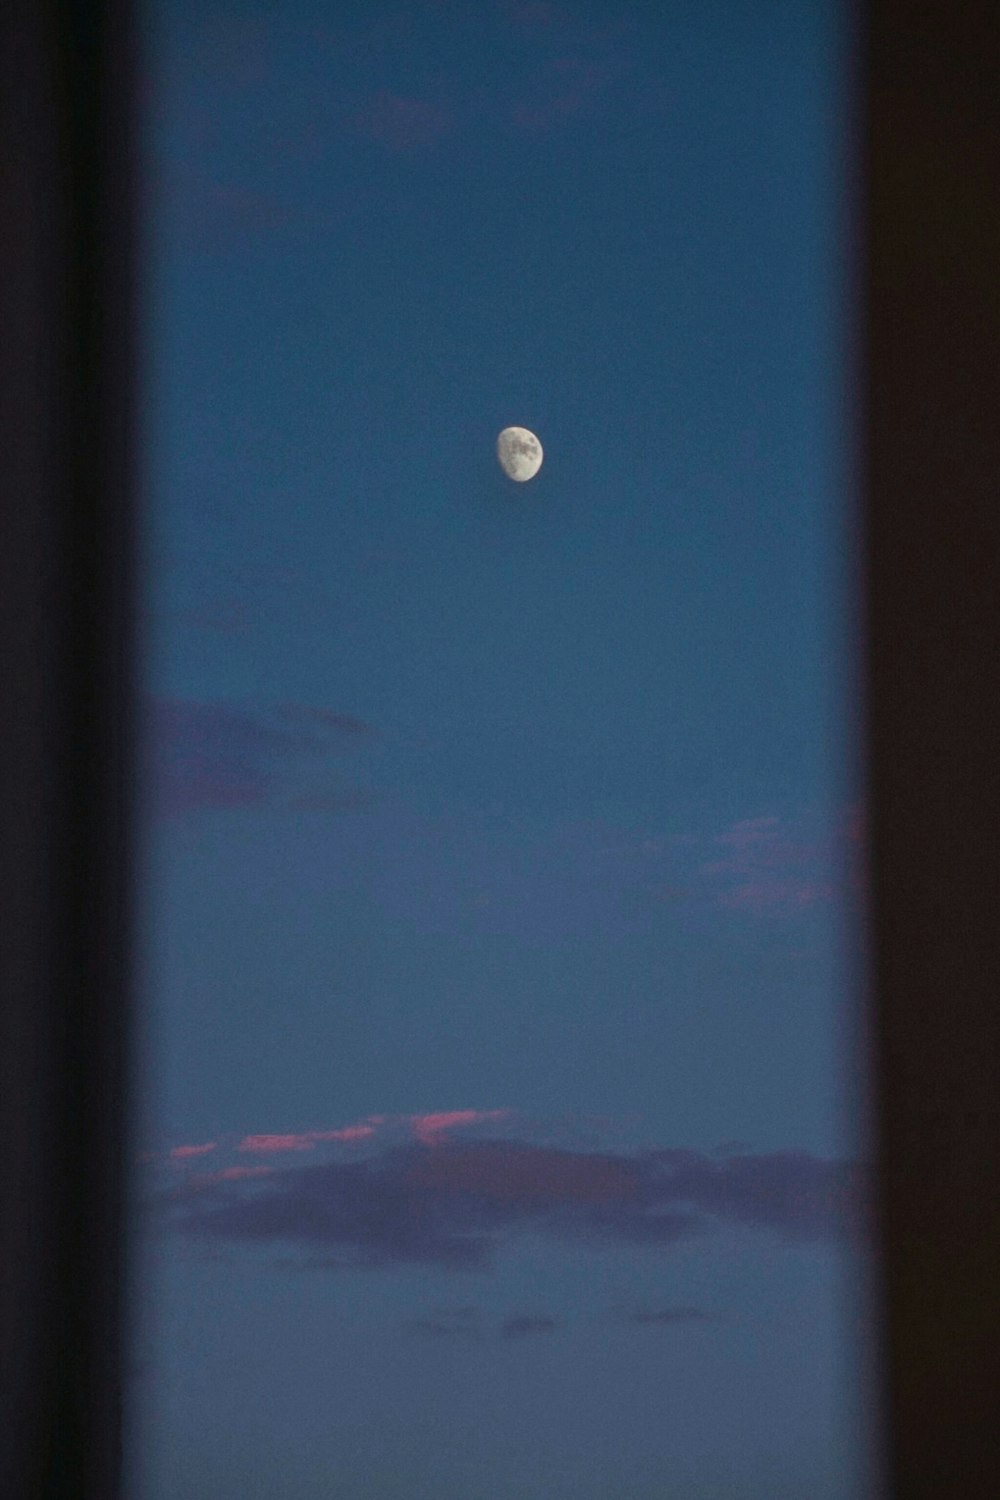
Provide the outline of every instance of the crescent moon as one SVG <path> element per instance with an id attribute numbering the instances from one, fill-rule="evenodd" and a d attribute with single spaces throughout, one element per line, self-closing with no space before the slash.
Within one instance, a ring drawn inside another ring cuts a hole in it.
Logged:
<path id="1" fill-rule="evenodd" d="M 500 466 L 509 478 L 518 482 L 526 482 L 537 474 L 543 462 L 543 450 L 539 439 L 528 429 L 518 426 L 510 426 L 501 431 L 497 439 L 497 455 Z"/>

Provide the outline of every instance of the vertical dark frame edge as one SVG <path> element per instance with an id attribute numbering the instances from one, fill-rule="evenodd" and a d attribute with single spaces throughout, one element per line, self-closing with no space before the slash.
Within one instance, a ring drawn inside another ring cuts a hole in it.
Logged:
<path id="1" fill-rule="evenodd" d="M 2 18 L 4 173 L 3 320 L 2 531 L 0 553 L 4 686 L 2 955 L 4 1087 L 0 1101 L 5 1335 L 0 1361 L 0 1486 L 17 1500 L 116 1500 L 121 1484 L 126 1287 L 125 1194 L 129 1111 L 135 578 L 135 239 L 134 12 L 124 0 L 12 0 Z"/>
<path id="2" fill-rule="evenodd" d="M 1000 241 L 996 188 L 1000 173 L 1000 14 L 988 0 L 922 6 L 903 0 L 869 0 L 865 42 L 865 344 L 863 453 L 867 571 L 865 582 L 874 1064 L 879 1185 L 880 1294 L 885 1327 L 888 1490 L 898 1500 L 989 1500 L 1000 1493 L 1000 1294 L 1000 1000 L 998 851 L 1000 527 L 1000 301 L 996 294 Z"/>

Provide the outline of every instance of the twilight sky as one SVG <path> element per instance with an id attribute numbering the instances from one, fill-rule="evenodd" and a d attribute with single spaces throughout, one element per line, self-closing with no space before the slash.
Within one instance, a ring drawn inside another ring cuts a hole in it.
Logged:
<path id="1" fill-rule="evenodd" d="M 144 111 L 147 170 L 144 988 L 147 1020 L 132 1455 L 134 1500 L 865 1500 L 874 1493 L 862 1414 L 860 1278 L 867 1258 L 865 1142 L 855 1093 L 856 921 L 865 821 L 851 756 L 853 648 L 845 430 L 845 16 L 833 0 L 661 0 L 655 4 L 432 0 L 396 6 L 330 0 L 147 0 Z M 493 444 L 508 423 L 537 432 L 546 463 L 529 485 L 503 478 Z"/>

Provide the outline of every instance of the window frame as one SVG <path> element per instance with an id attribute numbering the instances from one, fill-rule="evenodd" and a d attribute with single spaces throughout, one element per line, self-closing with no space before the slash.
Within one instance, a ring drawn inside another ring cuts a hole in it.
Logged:
<path id="1" fill-rule="evenodd" d="M 908 0 L 871 0 L 852 16 L 858 56 L 855 140 L 860 182 L 855 211 L 858 553 L 863 641 L 859 688 L 869 823 L 867 931 L 870 1110 L 877 1163 L 876 1383 L 885 1402 L 884 1481 L 903 1500 L 993 1500 L 1000 1492 L 1000 1427 L 994 1410 L 1000 1252 L 1000 1019 L 996 898 L 997 624 L 998 355 L 996 165 L 997 23 L 987 0 L 921 7 Z M 6 711 L 0 741 L 0 992 L 3 996 L 0 1180 L 4 1209 L 0 1256 L 0 1488 L 10 1496 L 111 1500 L 121 1497 L 123 1374 L 128 1318 L 125 1205 L 132 1073 L 132 907 L 137 529 L 135 8 L 124 0 L 9 0 L 1 19 L 5 221 L 19 232 L 0 237 L 3 510 L 0 514 L 0 654 Z"/>

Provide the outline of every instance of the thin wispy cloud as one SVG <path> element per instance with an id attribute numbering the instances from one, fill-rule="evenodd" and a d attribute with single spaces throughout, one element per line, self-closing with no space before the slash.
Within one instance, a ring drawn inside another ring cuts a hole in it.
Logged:
<path id="1" fill-rule="evenodd" d="M 171 1149 L 168 1154 L 171 1160 L 181 1162 L 201 1157 L 217 1149 L 217 1142 L 209 1142 L 201 1144 L 179 1145 Z"/>
<path id="2" fill-rule="evenodd" d="M 833 897 L 833 881 L 827 874 L 831 860 L 832 851 L 830 838 L 809 840 L 788 829 L 776 816 L 764 816 L 737 822 L 715 837 L 715 856 L 701 864 L 702 874 L 717 882 L 717 897 L 721 905 L 758 911 L 809 906 Z"/>
<path id="3" fill-rule="evenodd" d="M 500 1122 L 518 1120 L 513 1112 L 506 1110 L 454 1110 L 400 1115 L 375 1114 L 337 1127 L 250 1133 L 223 1136 L 208 1142 L 176 1144 L 159 1152 L 145 1151 L 140 1159 L 145 1165 L 170 1167 L 175 1173 L 198 1159 L 214 1152 L 216 1160 L 230 1158 L 238 1162 L 248 1155 L 264 1159 L 317 1151 L 324 1147 L 350 1151 L 375 1142 L 380 1150 L 418 1140 L 428 1143 L 442 1143 L 453 1133 L 478 1125 L 494 1131 Z"/>
<path id="4" fill-rule="evenodd" d="M 860 851 L 864 841 L 864 824 L 860 809 L 853 805 L 830 817 L 785 817 L 768 812 L 736 821 L 714 832 L 647 840 L 643 847 L 656 881 L 650 880 L 649 891 L 655 900 L 695 910 L 701 907 L 775 920 L 790 918 L 842 899 L 857 882 Z"/>
<path id="5" fill-rule="evenodd" d="M 516 0 L 504 8 L 509 25 L 532 40 L 530 49 L 526 50 L 524 71 L 507 110 L 508 123 L 521 133 L 542 135 L 592 113 L 616 85 L 636 70 L 633 29 L 627 17 L 599 27 L 570 6 L 557 6 L 542 0 Z"/>
<path id="6" fill-rule="evenodd" d="M 353 43 L 378 62 L 387 82 L 353 109 L 353 131 L 393 155 L 414 157 L 438 147 L 445 138 L 456 135 L 460 140 L 484 126 L 528 136 L 545 134 L 592 114 L 636 65 L 633 33 L 626 20 L 597 27 L 570 6 L 558 6 L 543 0 L 520 0 L 483 15 L 482 26 L 493 30 L 498 51 L 508 51 L 512 34 L 517 42 L 514 65 L 495 75 L 487 71 L 475 79 L 444 73 L 433 89 L 403 89 L 388 81 L 400 77 L 402 49 L 418 30 L 428 44 L 438 34 L 444 47 L 448 46 L 445 18 L 428 15 L 370 28 L 356 36 Z"/>
<path id="7" fill-rule="evenodd" d="M 454 1131 L 506 1121 L 512 1118 L 512 1111 L 499 1109 L 481 1111 L 472 1109 L 423 1113 L 392 1117 L 377 1115 L 336 1129 L 278 1133 L 251 1134 L 241 1138 L 235 1148 L 238 1152 L 265 1155 L 310 1151 L 325 1143 L 347 1144 L 371 1141 L 378 1134 L 387 1135 L 390 1139 L 412 1137 L 426 1145 L 441 1145 Z M 182 1148 L 174 1148 L 174 1152 L 195 1152 L 206 1148 Z"/>
<path id="8" fill-rule="evenodd" d="M 159 817 L 175 817 L 200 811 L 295 806 L 309 795 L 300 789 L 303 776 L 319 771 L 326 783 L 321 790 L 312 788 L 312 796 L 330 801 L 337 794 L 350 806 L 362 800 L 359 788 L 347 784 L 330 790 L 330 768 L 373 732 L 361 719 L 320 706 L 298 704 L 250 705 L 172 698 L 153 698 L 146 705 L 146 769 L 153 810 Z"/>

